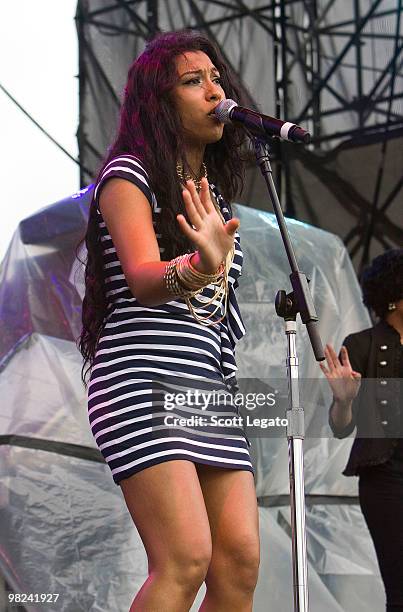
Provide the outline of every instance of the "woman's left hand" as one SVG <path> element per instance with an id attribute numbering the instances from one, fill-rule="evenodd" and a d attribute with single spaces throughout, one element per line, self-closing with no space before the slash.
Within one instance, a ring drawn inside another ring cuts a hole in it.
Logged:
<path id="1" fill-rule="evenodd" d="M 204 177 L 201 181 L 201 190 L 199 195 L 193 181 L 187 181 L 183 196 L 190 223 L 188 223 L 183 215 L 176 215 L 181 230 L 192 243 L 196 245 L 198 252 L 198 259 L 196 255 L 194 264 L 202 272 L 207 274 L 214 273 L 222 263 L 233 246 L 235 234 L 240 224 L 239 219 L 233 218 L 224 224 L 211 199 L 208 181 Z"/>

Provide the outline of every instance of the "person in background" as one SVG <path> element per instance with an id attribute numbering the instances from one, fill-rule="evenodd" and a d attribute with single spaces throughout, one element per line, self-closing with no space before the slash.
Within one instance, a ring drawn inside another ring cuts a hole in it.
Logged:
<path id="1" fill-rule="evenodd" d="M 363 275 L 362 281 L 363 303 L 378 317 L 378 322 L 371 328 L 350 335 L 344 340 L 339 357 L 331 345 L 327 345 L 325 351 L 327 365 L 319 364 L 333 391 L 333 401 L 329 414 L 329 421 L 335 436 L 342 439 L 357 429 L 347 466 L 343 472 L 346 476 L 359 475 L 359 497 L 361 508 L 374 544 L 386 594 L 386 612 L 403 611 L 403 413 L 401 384 L 403 377 L 403 249 L 394 249 L 376 257 Z"/>

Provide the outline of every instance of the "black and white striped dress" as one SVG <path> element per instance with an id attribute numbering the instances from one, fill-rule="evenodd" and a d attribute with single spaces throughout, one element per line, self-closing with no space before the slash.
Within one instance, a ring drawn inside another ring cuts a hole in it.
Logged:
<path id="1" fill-rule="evenodd" d="M 94 197 L 103 252 L 104 277 L 108 307 L 106 319 L 98 343 L 88 389 L 89 420 L 93 434 L 116 483 L 150 466 L 170 460 L 179 459 L 221 467 L 254 471 L 238 408 L 230 401 L 236 388 L 235 344 L 245 333 L 235 294 L 242 265 L 242 254 L 238 233 L 235 238 L 235 255 L 229 274 L 229 295 L 227 315 L 223 321 L 208 327 L 197 322 L 191 314 L 184 300 L 179 298 L 155 307 L 145 307 L 138 302 L 128 286 L 112 241 L 99 209 L 99 195 L 102 187 L 109 178 L 119 177 L 130 181 L 140 188 L 151 204 L 154 227 L 161 210 L 149 186 L 147 173 L 139 159 L 130 155 L 121 155 L 110 161 L 103 171 L 95 188 Z M 215 187 L 211 185 L 225 220 L 230 218 L 229 212 Z M 210 285 L 203 290 L 202 297 L 211 297 L 213 289 Z M 161 260 L 164 249 L 160 246 Z M 174 417 L 185 419 L 179 422 Z"/>

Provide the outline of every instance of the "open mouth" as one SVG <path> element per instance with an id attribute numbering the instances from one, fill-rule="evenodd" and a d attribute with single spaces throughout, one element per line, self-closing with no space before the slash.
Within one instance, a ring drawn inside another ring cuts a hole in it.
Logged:
<path id="1" fill-rule="evenodd" d="M 216 120 L 217 121 L 219 121 L 216 115 L 215 114 L 214 110 L 212 111 L 209 113 L 208 112 L 208 116 Z"/>

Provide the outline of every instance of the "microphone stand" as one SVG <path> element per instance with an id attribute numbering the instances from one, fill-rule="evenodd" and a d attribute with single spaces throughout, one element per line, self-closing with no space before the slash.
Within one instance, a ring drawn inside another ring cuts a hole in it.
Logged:
<path id="1" fill-rule="evenodd" d="M 273 179 L 270 161 L 270 149 L 267 142 L 248 132 L 254 143 L 256 159 L 266 183 L 291 269 L 290 279 L 293 291 L 287 295 L 283 289 L 277 292 L 275 304 L 277 314 L 284 319 L 287 342 L 287 374 L 289 389 L 289 408 L 286 413 L 289 466 L 290 498 L 292 539 L 293 584 L 294 612 L 308 612 L 308 602 L 306 535 L 303 447 L 303 441 L 305 433 L 304 422 L 304 409 L 299 405 L 298 360 L 296 346 L 296 317 L 299 312 L 302 322 L 306 325 L 312 347 L 317 361 L 324 360 L 322 344 L 316 327 L 318 320 L 310 292 L 306 275 L 299 270 Z"/>

